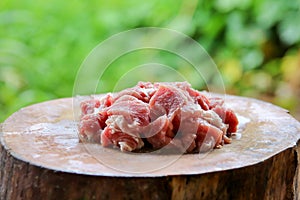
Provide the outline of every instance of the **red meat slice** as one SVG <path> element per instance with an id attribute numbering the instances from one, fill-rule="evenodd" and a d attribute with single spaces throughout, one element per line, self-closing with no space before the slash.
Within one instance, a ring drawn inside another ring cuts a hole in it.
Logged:
<path id="1" fill-rule="evenodd" d="M 192 97 L 195 101 L 196 102 L 200 105 L 203 110 L 207 110 L 209 109 L 209 105 L 210 103 L 208 98 L 202 93 L 192 88 L 190 84 L 186 82 L 174 82 L 176 83 L 170 82 L 172 83 L 163 83 L 177 88 L 178 88 L 182 91 L 180 92 L 188 93 L 188 95 L 184 94 L 187 96 L 188 96 Z"/>
<path id="2" fill-rule="evenodd" d="M 200 105 L 203 110 L 209 110 L 209 106 L 210 104 L 209 100 L 205 95 L 198 91 L 191 88 L 187 88 L 187 90 L 190 96 L 194 98 L 196 102 Z"/>
<path id="3" fill-rule="evenodd" d="M 170 142 L 172 139 L 172 135 L 170 136 L 168 132 L 169 125 L 169 121 L 167 117 L 166 116 L 162 116 L 154 121 L 153 124 L 151 124 L 150 128 L 157 127 L 156 124 L 158 124 L 161 130 L 151 131 L 152 133 L 150 137 L 147 137 L 149 133 L 147 129 L 145 132 L 145 135 L 147 139 L 148 142 L 152 145 L 154 149 L 158 149 L 163 147 L 170 143 Z"/>
<path id="4" fill-rule="evenodd" d="M 95 108 L 99 108 L 100 106 L 100 100 L 96 99 L 92 99 L 88 100 L 81 102 L 80 107 L 81 105 L 81 114 L 84 115 L 90 114 L 94 113 Z"/>
<path id="5" fill-rule="evenodd" d="M 150 119 L 149 118 L 150 111 L 149 106 L 149 105 L 143 102 L 132 96 L 126 95 L 125 95 L 121 97 L 116 101 L 115 101 L 113 105 L 108 108 L 107 112 L 109 116 L 114 115 L 122 115 L 128 124 L 136 123 L 140 126 L 144 126 L 148 124 Z"/>
<path id="6" fill-rule="evenodd" d="M 99 124 L 102 130 L 103 129 L 106 127 L 106 120 L 108 119 L 108 115 L 106 110 L 104 109 L 100 111 L 96 114 L 98 119 Z"/>
<path id="7" fill-rule="evenodd" d="M 101 135 L 101 141 L 103 146 L 108 146 L 112 144 L 121 148 L 122 151 L 132 151 L 141 148 L 144 144 L 139 135 L 143 132 L 143 127 L 149 124 L 149 116 L 150 112 L 148 104 L 147 104 L 133 96 L 127 95 L 123 96 L 118 98 L 107 110 L 108 119 L 106 121 L 106 127 Z"/>
<path id="8" fill-rule="evenodd" d="M 194 134 L 184 134 L 184 136 L 173 138 L 173 139 L 170 143 L 171 145 L 167 148 L 177 151 L 179 153 L 190 153 L 194 151 L 197 146 L 195 140 L 196 137 L 198 137 Z"/>
<path id="9" fill-rule="evenodd" d="M 233 111 L 231 109 L 219 106 L 220 105 L 216 105 L 212 110 L 219 115 L 222 120 L 225 124 L 228 124 L 227 135 L 232 135 L 230 134 L 237 131 L 238 121 L 237 117 Z"/>
<path id="10" fill-rule="evenodd" d="M 156 90 L 154 86 L 149 82 L 139 82 L 136 86 L 132 88 L 126 89 L 116 94 L 114 98 L 116 100 L 120 98 L 125 95 L 133 96 L 134 97 L 144 102 L 146 102 L 148 103 L 150 99 L 154 94 Z"/>
<path id="11" fill-rule="evenodd" d="M 207 121 L 203 120 L 199 120 L 199 124 L 198 127 L 196 140 L 197 150 L 200 152 L 204 152 L 217 146 L 222 144 L 222 137 L 224 133 L 221 130 L 214 126 L 208 123 Z"/>
<path id="12" fill-rule="evenodd" d="M 108 127 L 107 126 L 103 132 L 102 132 L 101 136 L 101 140 L 102 144 L 104 147 L 115 146 L 119 147 L 121 150 L 122 151 L 132 151 L 138 149 L 140 149 L 144 144 L 141 138 L 130 135 L 125 133 L 119 132 L 115 132 L 111 129 Z"/>
<path id="13" fill-rule="evenodd" d="M 91 99 L 81 102 L 80 106 L 81 108 L 81 112 L 82 116 L 88 114 L 97 113 L 98 111 L 108 107 L 112 105 L 113 101 L 112 95 L 108 94 L 103 97 L 99 99 L 95 99 L 95 97 L 94 97 Z"/>
<path id="14" fill-rule="evenodd" d="M 100 143 L 100 134 L 102 130 L 99 122 L 98 119 L 97 115 L 93 114 L 87 114 L 82 117 L 79 124 L 79 133 L 80 139 L 84 141 L 88 141 L 98 143 Z"/>
<path id="15" fill-rule="evenodd" d="M 238 124 L 238 122 L 239 124 L 238 119 L 236 115 L 233 111 L 234 110 L 228 109 L 226 109 L 226 116 L 224 122 L 224 123 L 229 125 L 229 127 L 227 131 L 227 133 L 231 134 L 232 133 L 236 132 L 237 130 Z"/>
<path id="16" fill-rule="evenodd" d="M 158 89 L 154 95 L 151 99 L 149 103 L 150 109 L 159 110 L 155 113 L 160 113 L 162 112 L 168 115 L 172 114 L 174 112 L 185 104 L 187 103 L 187 99 L 182 93 L 182 92 L 174 87 L 169 86 L 165 85 L 160 85 Z"/>

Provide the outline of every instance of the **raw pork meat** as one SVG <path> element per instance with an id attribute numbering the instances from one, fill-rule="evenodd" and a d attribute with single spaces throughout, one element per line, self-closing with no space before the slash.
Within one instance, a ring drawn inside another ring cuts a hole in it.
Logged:
<path id="1" fill-rule="evenodd" d="M 140 82 L 134 87 L 126 89 L 117 93 L 109 93 L 98 98 L 92 98 L 81 103 L 81 118 L 79 124 L 79 137 L 82 142 L 91 142 L 98 143 L 105 147 L 118 147 L 123 151 L 137 151 L 149 145 L 152 150 L 165 148 L 171 151 L 186 153 L 199 152 L 204 152 L 214 148 L 220 148 L 223 144 L 227 144 L 231 142 L 230 135 L 237 130 L 238 120 L 235 114 L 232 110 L 225 107 L 222 99 L 218 98 L 210 98 L 203 93 L 193 89 L 187 82 L 160 82 L 156 83 L 144 82 Z"/>

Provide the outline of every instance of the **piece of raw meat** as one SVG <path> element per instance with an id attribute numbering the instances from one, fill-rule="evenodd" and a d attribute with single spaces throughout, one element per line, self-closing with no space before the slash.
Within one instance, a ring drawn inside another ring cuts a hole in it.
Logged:
<path id="1" fill-rule="evenodd" d="M 159 82 L 155 83 L 145 82 L 140 82 L 135 86 L 116 93 L 109 93 L 98 97 L 81 102 L 81 118 L 79 124 L 79 137 L 81 142 L 91 142 L 98 143 L 105 147 L 117 147 L 124 151 L 136 151 L 142 149 L 147 145 L 153 150 L 165 148 L 170 151 L 186 153 L 199 152 L 204 152 L 214 148 L 219 148 L 223 145 L 231 142 L 230 137 L 232 133 L 237 131 L 238 121 L 237 117 L 231 109 L 225 107 L 223 99 L 217 98 L 210 98 L 203 93 L 191 88 L 190 84 L 186 82 Z"/>

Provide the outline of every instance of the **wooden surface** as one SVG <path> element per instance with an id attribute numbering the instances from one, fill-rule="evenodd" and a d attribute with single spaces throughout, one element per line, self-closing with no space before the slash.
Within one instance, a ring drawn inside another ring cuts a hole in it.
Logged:
<path id="1" fill-rule="evenodd" d="M 200 199 L 295 199 L 300 198 L 299 151 L 300 123 L 292 117 L 284 110 L 271 104 L 253 99 L 231 96 L 226 96 L 226 105 L 236 112 L 240 121 L 238 136 L 231 144 L 204 154 L 172 155 L 156 155 L 149 153 L 124 153 L 114 149 L 103 148 L 99 145 L 78 143 L 77 126 L 74 116 L 78 113 L 77 103 L 71 98 L 50 101 L 24 108 L 7 119 L 2 125 L 0 156 L 0 199 L 102 199 Z"/>

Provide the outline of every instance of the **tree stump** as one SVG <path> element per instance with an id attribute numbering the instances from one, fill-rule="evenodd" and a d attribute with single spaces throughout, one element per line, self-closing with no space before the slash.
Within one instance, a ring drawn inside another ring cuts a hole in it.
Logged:
<path id="1" fill-rule="evenodd" d="M 22 109 L 11 116 L 2 125 L 0 155 L 0 199 L 124 199 L 252 199 L 300 199 L 300 173 L 299 169 L 300 151 L 300 123 L 291 116 L 283 109 L 268 103 L 249 98 L 233 96 L 226 96 L 226 106 L 232 108 L 237 114 L 240 122 L 237 136 L 230 144 L 203 154 L 165 155 L 156 155 L 144 153 L 124 153 L 115 149 L 103 148 L 99 145 L 79 143 L 76 122 L 73 115 L 72 98 L 60 99 L 33 105 Z"/>

